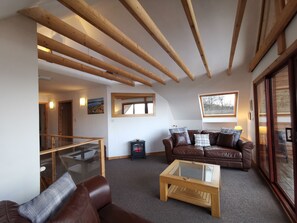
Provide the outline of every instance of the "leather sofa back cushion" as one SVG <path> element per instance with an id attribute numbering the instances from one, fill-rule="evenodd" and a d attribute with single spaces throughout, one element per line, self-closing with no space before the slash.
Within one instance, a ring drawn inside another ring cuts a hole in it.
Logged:
<path id="1" fill-rule="evenodd" d="M 60 211 L 50 222 L 55 223 L 64 223 L 68 222 L 75 223 L 85 222 L 100 223 L 100 220 L 97 212 L 93 206 L 87 190 L 85 187 L 80 185 L 69 200 L 62 208 Z"/>
<path id="2" fill-rule="evenodd" d="M 237 143 L 240 138 L 240 136 L 242 132 L 242 130 L 237 130 L 229 128 L 221 128 L 221 131 L 219 132 L 226 134 L 232 134 L 234 135 L 233 148 L 237 148 Z"/>
<path id="3" fill-rule="evenodd" d="M 229 134 L 219 133 L 219 135 L 217 141 L 217 145 L 220 146 L 224 147 L 233 148 L 234 138 L 234 134 Z"/>
<path id="4" fill-rule="evenodd" d="M 217 145 L 217 140 L 220 133 L 221 132 L 212 132 L 204 130 L 200 133 L 203 134 L 209 134 L 210 145 L 212 146 L 213 145 Z"/>
<path id="5" fill-rule="evenodd" d="M 202 132 L 198 130 L 188 130 L 189 137 L 192 145 L 196 144 L 195 143 L 195 139 L 194 134 L 199 134 Z"/>
<path id="6" fill-rule="evenodd" d="M 173 136 L 175 144 L 176 147 L 181 146 L 188 145 L 186 133 L 184 132 L 180 133 L 173 133 Z"/>
<path id="7" fill-rule="evenodd" d="M 169 131 L 172 137 L 174 133 L 184 133 L 186 134 L 186 138 L 187 144 L 191 144 L 191 141 L 189 136 L 187 127 L 181 127 L 183 128 L 179 127 L 181 128 L 175 128 L 169 129 Z"/>

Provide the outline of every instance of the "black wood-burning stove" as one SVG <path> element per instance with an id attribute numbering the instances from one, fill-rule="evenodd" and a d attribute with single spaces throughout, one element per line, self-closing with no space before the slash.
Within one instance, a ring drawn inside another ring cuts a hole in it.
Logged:
<path id="1" fill-rule="evenodd" d="M 136 158 L 146 158 L 145 147 L 145 141 L 143 140 L 133 140 L 135 141 L 130 141 L 131 151 L 131 160 L 135 159 Z"/>

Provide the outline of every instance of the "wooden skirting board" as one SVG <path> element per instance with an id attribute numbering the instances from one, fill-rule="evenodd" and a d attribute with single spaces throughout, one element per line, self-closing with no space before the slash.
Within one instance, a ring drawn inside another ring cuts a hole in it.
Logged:
<path id="1" fill-rule="evenodd" d="M 105 159 L 110 160 L 121 159 L 125 159 L 130 158 L 130 155 L 126 155 L 124 156 L 118 156 L 108 157 Z M 165 152 L 154 152 L 150 153 L 146 153 L 146 156 L 158 156 L 165 155 Z"/>

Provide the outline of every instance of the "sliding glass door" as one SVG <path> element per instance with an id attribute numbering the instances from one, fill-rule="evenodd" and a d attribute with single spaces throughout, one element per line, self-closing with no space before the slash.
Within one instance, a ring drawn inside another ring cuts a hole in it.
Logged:
<path id="1" fill-rule="evenodd" d="M 260 80 L 254 85 L 255 99 L 256 134 L 257 160 L 257 165 L 279 198 L 283 205 L 293 218 L 297 219 L 297 210 L 295 205 L 297 197 L 296 189 L 297 169 L 296 160 L 297 114 L 297 99 L 297 57 L 288 60 L 287 63 L 272 71 Z"/>
<path id="2" fill-rule="evenodd" d="M 272 150 L 274 159 L 275 169 L 275 182 L 280 188 L 285 195 L 290 201 L 290 202 L 294 203 L 294 173 L 293 169 L 294 165 L 293 154 L 292 131 L 291 116 L 292 115 L 291 108 L 291 103 L 289 87 L 289 80 L 288 65 L 276 73 L 270 80 L 271 88 L 272 123 L 273 129 L 273 144 Z"/>

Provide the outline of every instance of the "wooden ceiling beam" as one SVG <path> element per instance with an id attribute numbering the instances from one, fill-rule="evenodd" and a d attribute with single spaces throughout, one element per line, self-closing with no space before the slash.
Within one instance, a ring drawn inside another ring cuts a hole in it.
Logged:
<path id="1" fill-rule="evenodd" d="M 50 29 L 54 30 L 54 31 L 71 39 L 76 42 L 81 44 L 113 60 L 142 74 L 160 83 L 165 85 L 165 81 L 155 74 L 147 70 L 125 57 L 106 47 L 94 39 L 61 20 L 43 9 L 38 7 L 23 9 L 19 13 L 32 19 L 38 23 L 43 25 Z"/>
<path id="2" fill-rule="evenodd" d="M 209 69 L 208 63 L 206 58 L 204 48 L 202 43 L 201 36 L 199 30 L 198 25 L 191 0 L 182 0 L 182 4 L 186 15 L 194 38 L 198 49 L 205 68 L 208 76 L 210 79 L 212 75 Z"/>
<path id="3" fill-rule="evenodd" d="M 254 57 L 250 63 L 249 68 L 250 73 L 254 70 L 261 60 L 272 46 L 280 35 L 284 30 L 294 16 L 296 15 L 297 11 L 297 0 L 290 0 L 281 12 L 274 25 L 267 36 L 262 44 Z"/>
<path id="4" fill-rule="evenodd" d="M 285 62 L 289 60 L 288 59 L 296 54 L 297 44 L 297 38 L 282 54 L 278 57 L 254 80 L 253 81 L 254 84 L 261 80 L 263 78 L 265 78 L 265 76 L 274 71 L 277 69 L 280 69 Z"/>
<path id="5" fill-rule="evenodd" d="M 103 32 L 122 45 L 131 51 L 150 64 L 158 69 L 172 79 L 177 82 L 180 80 L 171 72 L 142 48 L 135 42 L 126 35 L 106 18 L 101 14 L 88 5 L 84 0 L 57 0 L 78 15 Z"/>
<path id="6" fill-rule="evenodd" d="M 144 84 L 145 85 L 152 87 L 152 86 L 151 82 L 137 76 L 129 73 L 125 71 L 110 64 L 104 62 L 98 59 L 88 55 L 80 51 L 70 47 L 55 40 L 49 38 L 41 34 L 37 33 L 37 39 L 38 45 L 45 47 L 53 51 L 55 51 L 73 58 L 84 62 L 103 69 L 116 73 L 125 77 Z"/>
<path id="7" fill-rule="evenodd" d="M 194 76 L 187 67 L 174 49 L 160 30 L 145 10 L 140 3 L 136 0 L 120 0 L 120 1 L 136 19 L 148 32 L 155 40 L 168 54 L 184 72 L 188 75 L 191 80 L 195 80 Z"/>
<path id="8" fill-rule="evenodd" d="M 277 40 L 278 50 L 278 54 L 281 55 L 286 49 L 286 38 L 284 30 L 280 35 Z M 277 20 L 279 17 L 281 12 L 285 6 L 285 0 L 275 0 L 275 4 L 276 18 Z"/>
<path id="9" fill-rule="evenodd" d="M 232 68 L 235 52 L 238 39 L 241 26 L 244 13 L 246 5 L 247 0 L 238 0 L 237 9 L 235 20 L 234 24 L 232 41 L 230 53 L 228 69 L 227 70 L 228 75 L 231 75 Z"/>
<path id="10" fill-rule="evenodd" d="M 70 68 L 84 72 L 97 76 L 122 83 L 131 86 L 135 86 L 134 81 L 110 74 L 94 68 L 83 64 L 78 62 L 76 62 L 66 58 L 50 53 L 38 49 L 38 58 L 44 60 L 48 61 L 48 62 L 57 64 Z"/>

